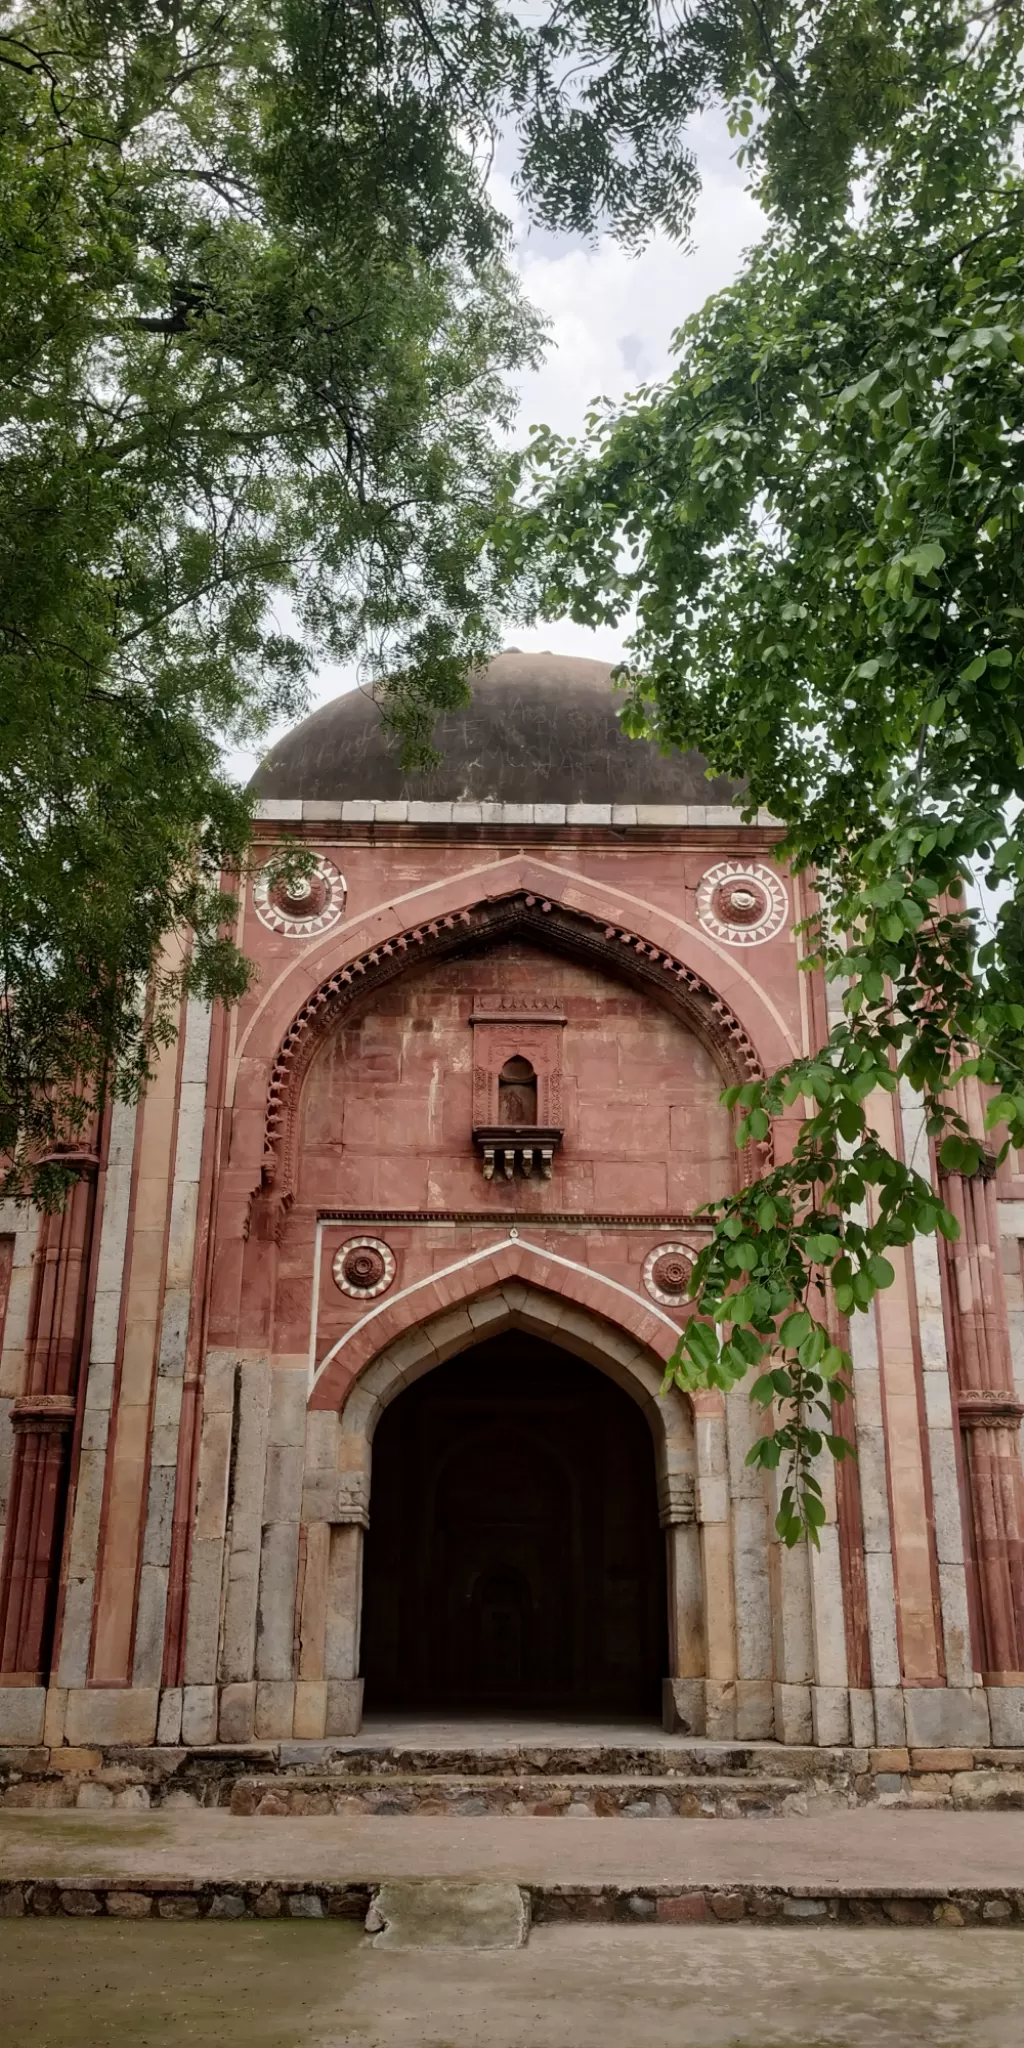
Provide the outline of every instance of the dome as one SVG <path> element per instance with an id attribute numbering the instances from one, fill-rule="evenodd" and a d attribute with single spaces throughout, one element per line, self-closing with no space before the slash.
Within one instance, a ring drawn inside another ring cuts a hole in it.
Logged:
<path id="1" fill-rule="evenodd" d="M 611 664 L 589 659 L 508 649 L 474 678 L 471 703 L 439 717 L 433 740 L 442 760 L 426 773 L 406 773 L 400 765 L 398 745 L 383 724 L 375 701 L 357 689 L 339 696 L 310 715 L 270 751 L 253 780 L 260 798 L 322 801 L 413 798 L 433 802 L 730 804 L 738 786 L 726 778 L 705 779 L 703 758 L 695 752 L 662 756 L 653 744 L 628 738 L 616 716 L 623 699 L 611 684 Z"/>

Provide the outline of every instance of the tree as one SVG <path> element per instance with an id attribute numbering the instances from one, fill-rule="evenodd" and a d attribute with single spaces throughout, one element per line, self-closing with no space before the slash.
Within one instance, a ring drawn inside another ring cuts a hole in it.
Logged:
<path id="1" fill-rule="evenodd" d="M 319 0 L 43 0 L 9 9 L 0 32 L 0 694 L 0 1151 L 9 1161 L 4 1187 L 56 1200 L 65 1176 L 46 1156 L 83 1130 L 104 1090 L 138 1088 L 186 990 L 232 1000 L 249 972 L 228 936 L 221 879 L 242 869 L 251 803 L 223 774 L 220 744 L 300 711 L 311 661 L 357 655 L 412 755 L 425 748 L 436 710 L 465 696 L 465 672 L 497 645 L 499 611 L 484 538 L 508 461 L 501 435 L 511 416 L 510 376 L 536 353 L 540 334 L 505 261 L 506 228 L 486 195 L 486 146 L 497 124 L 519 127 L 522 189 L 540 219 L 586 231 L 602 216 L 633 240 L 655 219 L 684 234 L 697 183 L 682 127 L 707 71 L 681 26 L 666 37 L 648 0 L 579 0 L 529 21 L 500 0 L 362 0 L 329 9 Z"/>
<path id="2" fill-rule="evenodd" d="M 1019 9 L 955 7 L 906 9 L 897 53 L 905 86 L 886 110 L 883 61 L 862 152 L 851 146 L 858 99 L 836 70 L 766 65 L 749 80 L 737 125 L 752 123 L 752 160 L 770 211 L 770 229 L 734 287 L 716 296 L 676 337 L 678 368 L 662 389 L 641 391 L 617 413 L 598 405 L 581 446 L 541 432 L 531 448 L 527 502 L 510 512 L 502 534 L 509 566 L 531 576 L 540 607 L 591 624 L 636 616 L 623 673 L 628 729 L 705 753 L 712 772 L 746 778 L 747 802 L 784 822 L 783 857 L 815 872 L 821 905 L 805 932 L 807 960 L 842 991 L 842 1013 L 821 1053 L 724 1096 L 740 1113 L 736 1140 L 766 1139 L 774 1120 L 803 1103 L 792 1153 L 740 1195 L 714 1205 L 715 1230 L 694 1271 L 695 1305 L 672 1366 L 679 1384 L 731 1386 L 753 1371 L 753 1398 L 779 1415 L 750 1455 L 765 1467 L 788 1461 L 778 1531 L 790 1543 L 825 1519 L 813 1466 L 825 1443 L 837 1457 L 850 1449 L 830 1419 L 850 1362 L 834 1320 L 864 1310 L 895 1275 L 886 1252 L 936 1228 L 952 1236 L 958 1227 L 930 1181 L 899 1160 L 874 1127 L 876 1090 L 917 1092 L 944 1169 L 969 1176 L 985 1164 L 958 1091 L 972 1076 L 988 1093 L 987 1126 L 1016 1147 L 1024 1143 L 1024 197 L 1019 151 L 1024 25 Z M 886 9 L 862 9 L 854 26 L 884 21 Z M 839 105 L 831 139 L 815 123 Z M 861 176 L 859 207 L 849 205 L 850 178 Z M 823 75 L 815 120 L 804 116 Z"/>

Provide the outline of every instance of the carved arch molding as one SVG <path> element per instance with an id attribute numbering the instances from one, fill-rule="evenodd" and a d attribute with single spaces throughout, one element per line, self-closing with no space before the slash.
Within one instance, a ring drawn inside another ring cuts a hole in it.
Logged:
<path id="1" fill-rule="evenodd" d="M 280 1214 L 290 1206 L 295 1190 L 298 1110 L 303 1083 L 318 1047 L 351 1005 L 400 976 L 413 963 L 427 957 L 439 960 L 513 937 L 529 937 L 542 947 L 600 968 L 655 996 L 709 1047 L 728 1081 L 742 1082 L 763 1076 L 763 1068 L 751 1040 L 729 1005 L 694 971 L 635 932 L 537 895 L 518 892 L 413 927 L 349 962 L 325 979 L 301 1006 L 280 1045 L 269 1077 L 261 1187 Z M 744 1178 L 753 1179 L 766 1162 L 766 1148 L 748 1147 L 743 1157 Z"/>

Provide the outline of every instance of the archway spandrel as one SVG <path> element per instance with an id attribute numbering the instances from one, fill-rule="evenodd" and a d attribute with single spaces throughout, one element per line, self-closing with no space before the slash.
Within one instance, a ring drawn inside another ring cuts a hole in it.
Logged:
<path id="1" fill-rule="evenodd" d="M 620 1347 L 622 1338 L 661 1365 L 674 1349 L 679 1327 L 668 1317 L 653 1311 L 623 1285 L 521 1241 L 508 1239 L 487 1249 L 483 1260 L 472 1256 L 441 1276 L 429 1275 L 404 1291 L 401 1297 L 369 1313 L 337 1342 L 320 1364 L 310 1395 L 311 1408 L 341 1408 L 350 1389 L 376 1357 L 420 1331 L 435 1351 L 479 1340 L 482 1324 L 469 1313 L 471 1304 L 493 1299 L 496 1288 L 502 1294 L 509 1314 L 528 1315 L 530 1293 L 555 1306 L 556 1313 L 541 1312 L 537 1318 L 557 1342 L 580 1337 L 580 1313 L 611 1327 Z M 626 1364 L 619 1347 L 616 1362 Z"/>

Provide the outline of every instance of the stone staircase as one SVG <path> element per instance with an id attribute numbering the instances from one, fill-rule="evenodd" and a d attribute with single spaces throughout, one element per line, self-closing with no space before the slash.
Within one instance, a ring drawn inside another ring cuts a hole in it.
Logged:
<path id="1" fill-rule="evenodd" d="M 0 1749 L 0 1808 L 123 1810 L 210 1808 L 238 1816 L 523 1817 L 724 1818 L 796 1816 L 871 1805 L 986 1810 L 1024 1807 L 1024 1758 L 1020 1750 L 922 1750 L 789 1747 L 770 1742 L 742 1744 L 641 1735 L 542 1740 L 485 1738 L 476 1731 L 440 1741 L 430 1734 L 204 1748 Z"/>

